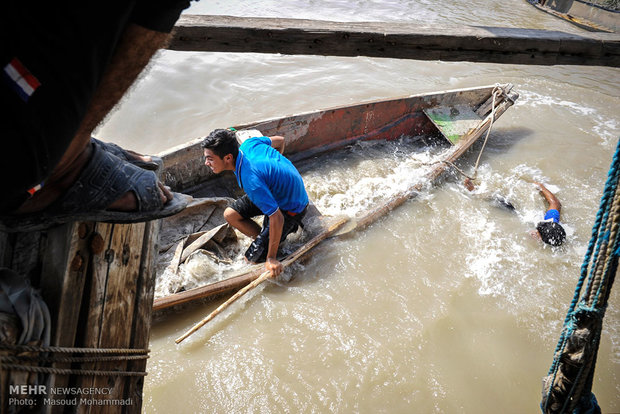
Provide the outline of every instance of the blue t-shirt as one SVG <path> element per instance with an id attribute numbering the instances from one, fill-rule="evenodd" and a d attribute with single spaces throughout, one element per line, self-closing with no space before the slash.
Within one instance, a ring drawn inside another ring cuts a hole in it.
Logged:
<path id="1" fill-rule="evenodd" d="M 547 221 L 552 221 L 556 223 L 559 223 L 560 215 L 558 210 L 554 209 L 548 209 L 544 217 L 544 220 Z"/>
<path id="2" fill-rule="evenodd" d="M 254 137 L 245 141 L 240 145 L 236 163 L 235 173 L 240 187 L 244 190 L 252 202 L 265 214 L 269 216 L 276 212 L 278 208 L 282 210 L 294 213 L 301 213 L 308 203 L 308 196 L 301 176 L 297 170 L 290 161 L 271 146 L 272 142 L 268 137 Z"/>

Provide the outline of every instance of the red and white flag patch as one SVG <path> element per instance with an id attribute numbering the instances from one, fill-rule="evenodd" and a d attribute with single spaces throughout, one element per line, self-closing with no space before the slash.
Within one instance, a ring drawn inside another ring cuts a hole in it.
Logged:
<path id="1" fill-rule="evenodd" d="M 31 96 L 41 84 L 37 78 L 23 65 L 19 59 L 13 58 L 4 68 L 4 73 L 11 86 L 18 95 L 26 102 L 28 101 Z"/>

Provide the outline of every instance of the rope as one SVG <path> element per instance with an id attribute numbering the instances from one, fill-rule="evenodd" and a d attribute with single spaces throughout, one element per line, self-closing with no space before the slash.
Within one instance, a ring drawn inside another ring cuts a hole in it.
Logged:
<path id="1" fill-rule="evenodd" d="M 507 99 L 508 97 L 500 84 L 496 84 L 493 90 L 491 95 L 492 99 L 492 104 L 491 113 L 489 116 L 491 120 L 490 124 L 487 130 L 485 138 L 475 164 L 473 176 L 469 176 L 452 162 L 447 160 L 441 160 L 433 163 L 423 164 L 426 165 L 433 165 L 438 163 L 442 163 L 447 164 L 456 170 L 460 174 L 467 179 L 473 182 L 476 178 L 480 160 L 483 152 L 486 146 L 493 124 L 495 120 L 495 114 L 497 106 L 496 103 L 496 98 L 502 95 L 504 95 Z"/>
<path id="2" fill-rule="evenodd" d="M 480 151 L 475 164 L 474 169 L 473 178 L 470 178 L 472 181 L 476 179 L 478 169 L 480 160 L 483 152 L 486 146 L 493 124 L 495 120 L 496 102 L 496 98 L 500 95 L 504 93 L 500 85 L 496 84 L 492 92 L 492 107 L 490 117 L 491 117 L 491 121 L 484 140 Z"/>
<path id="3" fill-rule="evenodd" d="M 63 357 L 43 355 L 34 356 L 30 355 L 22 355 L 0 356 L 0 366 L 2 370 L 61 375 L 100 376 L 147 376 L 146 372 L 128 371 L 110 371 L 86 369 L 71 369 L 25 365 L 23 363 L 34 362 L 63 363 L 81 363 L 127 361 L 144 360 L 148 358 L 149 349 L 105 348 L 85 348 L 25 345 L 17 345 L 1 343 L 0 350 L 9 351 L 16 353 L 64 354 L 73 353 L 89 355 L 81 357 Z"/>
<path id="4" fill-rule="evenodd" d="M 543 382 L 543 399 L 540 406 L 545 414 L 567 413 L 584 413 L 599 408 L 591 391 L 603 320 L 609 295 L 616 273 L 620 251 L 620 195 L 617 190 L 620 177 L 620 140 L 612 162 L 588 247 L 577 284 L 554 355 L 554 360 L 547 376 Z M 587 278 L 587 286 L 583 288 Z"/>
<path id="5" fill-rule="evenodd" d="M 45 357 L 41 356 L 37 357 L 27 356 L 0 356 L 0 362 L 7 362 L 18 363 L 24 361 L 36 362 L 39 361 L 43 362 L 60 363 L 87 362 L 100 362 L 119 361 L 142 360 L 148 359 L 148 355 L 128 355 L 126 356 L 90 357 Z"/>
<path id="6" fill-rule="evenodd" d="M 64 353 L 73 353 L 96 354 L 147 354 L 151 351 L 148 349 L 139 349 L 117 348 L 85 348 L 63 347 L 49 346 L 45 347 L 25 345 L 15 345 L 3 343 L 0 343 L 0 350 L 8 350 L 18 352 L 41 352 Z"/>
<path id="7" fill-rule="evenodd" d="M 71 375 L 94 376 L 146 376 L 147 372 L 117 371 L 105 371 L 93 370 L 71 369 L 64 369 L 47 367 L 31 366 L 25 366 L 14 364 L 0 364 L 3 369 L 18 371 L 23 371 L 37 373 L 45 373 L 60 375 Z"/>

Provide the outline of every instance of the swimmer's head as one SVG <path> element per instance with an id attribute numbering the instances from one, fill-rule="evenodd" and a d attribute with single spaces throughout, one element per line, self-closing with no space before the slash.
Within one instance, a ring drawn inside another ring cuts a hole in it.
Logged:
<path id="1" fill-rule="evenodd" d="M 536 228 L 541 237 L 542 241 L 552 246 L 560 246 L 565 241 L 566 235 L 565 231 L 562 226 L 558 223 L 549 221 L 543 221 L 539 222 Z"/>

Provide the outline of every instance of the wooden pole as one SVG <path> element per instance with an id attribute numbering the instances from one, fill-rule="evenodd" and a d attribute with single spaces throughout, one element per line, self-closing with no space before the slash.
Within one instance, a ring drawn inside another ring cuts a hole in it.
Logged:
<path id="1" fill-rule="evenodd" d="M 195 325 L 183 335 L 174 341 L 178 344 L 194 333 L 246 293 L 259 285 L 263 282 L 271 277 L 271 271 L 265 271 L 255 280 L 243 288 L 199 322 Z M 338 220 L 299 249 L 282 262 L 283 269 L 287 267 L 328 237 L 335 233 L 347 223 L 349 219 L 343 218 Z"/>
<path id="2" fill-rule="evenodd" d="M 174 342 L 178 344 L 190 336 L 224 310 L 246 293 L 259 285 L 272 276 L 270 271 L 264 271 L 259 277 L 236 293 L 212 312 L 206 317 L 196 324 L 189 330 Z"/>

